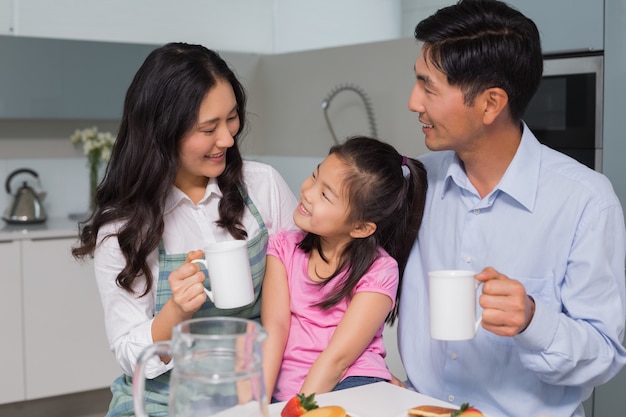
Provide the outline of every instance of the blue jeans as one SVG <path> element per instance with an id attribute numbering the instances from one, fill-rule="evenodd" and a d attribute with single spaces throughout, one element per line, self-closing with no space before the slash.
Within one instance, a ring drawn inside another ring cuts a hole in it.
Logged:
<path id="1" fill-rule="evenodd" d="M 351 376 L 346 378 L 340 382 L 334 387 L 332 391 L 336 391 L 355 387 L 369 384 L 388 380 L 381 378 L 377 377 L 359 376 Z M 280 402 L 276 398 L 272 397 L 270 401 L 273 403 Z"/>
<path id="2" fill-rule="evenodd" d="M 388 381 L 379 377 L 357 376 L 351 376 L 346 378 L 340 382 L 334 387 L 332 391 L 336 391 L 355 387 L 374 383 L 384 381 Z"/>

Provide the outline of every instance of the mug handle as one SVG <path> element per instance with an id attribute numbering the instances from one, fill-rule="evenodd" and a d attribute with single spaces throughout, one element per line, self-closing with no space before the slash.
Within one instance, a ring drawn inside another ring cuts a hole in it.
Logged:
<path id="1" fill-rule="evenodd" d="M 145 365 L 152 356 L 171 356 L 171 346 L 170 341 L 164 341 L 149 346 L 144 349 L 138 358 L 133 377 L 133 384 L 132 388 L 133 394 L 133 405 L 135 413 L 137 417 L 149 417 L 145 405 Z"/>
<path id="2" fill-rule="evenodd" d="M 477 320 L 475 324 L 475 329 L 474 334 L 476 334 L 482 322 L 482 313 L 481 315 Z M 481 281 L 476 280 L 475 288 L 476 290 L 484 284 L 484 282 L 479 282 Z"/>
<path id="3" fill-rule="evenodd" d="M 207 295 L 211 301 L 211 302 L 215 303 L 212 291 L 208 290 L 205 286 L 204 289 L 204 290 Z M 196 263 L 200 263 L 204 265 L 206 269 L 208 267 L 207 263 L 205 259 L 193 259 L 195 260 L 191 260 L 191 262 Z"/>

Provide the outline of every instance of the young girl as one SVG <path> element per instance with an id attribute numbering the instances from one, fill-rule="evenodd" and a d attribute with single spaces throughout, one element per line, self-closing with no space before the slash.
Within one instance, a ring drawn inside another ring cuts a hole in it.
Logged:
<path id="1" fill-rule="evenodd" d="M 284 401 L 299 393 L 321 393 L 393 378 L 384 361 L 386 353 L 382 339 L 384 322 L 393 323 L 396 316 L 399 284 L 409 253 L 418 233 L 424 208 L 427 183 L 425 170 L 420 162 L 402 156 L 390 145 L 368 137 L 355 137 L 330 149 L 329 155 L 303 183 L 300 193 L 300 203 L 294 214 L 294 222 L 303 230 L 281 233 L 271 236 L 268 244 L 266 273 L 262 293 L 262 322 L 269 334 L 264 349 L 264 370 L 268 393 L 277 401 Z"/>
<path id="2" fill-rule="evenodd" d="M 81 245 L 73 250 L 75 257 L 93 255 L 95 272 L 105 315 L 106 329 L 111 349 L 124 373 L 112 384 L 113 397 L 107 417 L 133 416 L 132 395 L 132 377 L 137 358 L 147 345 L 170 339 L 173 327 L 182 321 L 194 317 L 225 315 L 256 319 L 260 317 L 260 293 L 265 264 L 265 250 L 268 236 L 282 228 L 294 228 L 292 214 L 297 202 L 287 185 L 277 172 L 268 165 L 243 160 L 237 146 L 245 126 L 246 94 L 234 73 L 217 53 L 199 45 L 172 43 L 156 49 L 147 58 L 135 76 L 127 92 L 120 129 L 104 179 L 97 192 L 96 208 L 90 221 L 81 226 Z M 249 306 L 225 310 L 216 308 L 204 293 L 205 275 L 191 259 L 199 258 L 206 243 L 227 240 L 247 240 L 256 298 Z M 173 365 L 169 358 L 153 358 L 146 367 L 147 410 L 151 416 L 166 416 L 169 390 L 169 371 Z"/>

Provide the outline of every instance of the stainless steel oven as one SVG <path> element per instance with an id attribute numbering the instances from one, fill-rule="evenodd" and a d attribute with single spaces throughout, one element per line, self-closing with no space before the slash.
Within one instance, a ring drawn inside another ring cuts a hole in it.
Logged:
<path id="1" fill-rule="evenodd" d="M 539 141 L 557 150 L 570 156 L 593 169 L 602 172 L 603 122 L 603 56 L 601 51 L 596 53 L 564 54 L 546 55 L 544 59 L 544 73 L 539 89 L 529 104 L 524 119 Z"/>

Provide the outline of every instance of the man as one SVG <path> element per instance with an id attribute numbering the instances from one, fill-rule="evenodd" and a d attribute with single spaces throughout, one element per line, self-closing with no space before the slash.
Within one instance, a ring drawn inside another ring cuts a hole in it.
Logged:
<path id="1" fill-rule="evenodd" d="M 542 76 L 542 55 L 538 30 L 530 19 L 500 1 L 465 1 L 442 9 L 416 26 L 415 37 L 424 44 L 414 66 L 417 80 L 409 101 L 410 110 L 418 113 L 427 146 L 432 152 L 420 157 L 428 172 L 428 197 L 422 227 L 404 274 L 398 333 L 400 352 L 410 383 L 417 391 L 458 405 L 468 401 L 491 417 L 584 416 L 582 404 L 595 387 L 610 380 L 626 362 L 626 351 L 622 346 L 626 308 L 624 268 L 625 256 L 625 232 L 622 208 L 607 178 L 572 159 L 540 144 L 522 120 L 527 105 L 537 88 Z M 477 279 L 484 283 L 479 299 L 483 325 L 472 340 L 448 342 L 431 339 L 429 330 L 427 271 L 442 269 L 470 269 L 478 272 Z"/>

